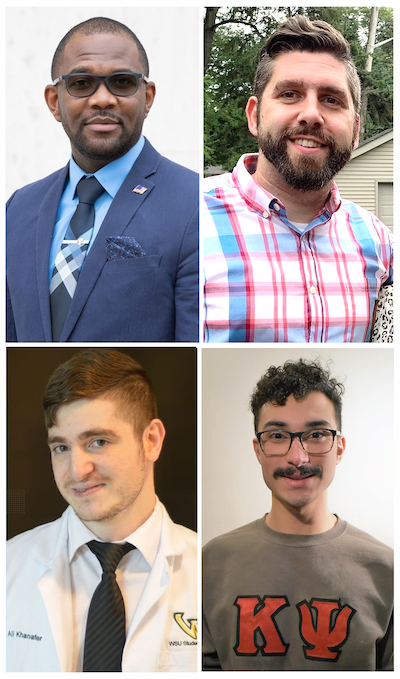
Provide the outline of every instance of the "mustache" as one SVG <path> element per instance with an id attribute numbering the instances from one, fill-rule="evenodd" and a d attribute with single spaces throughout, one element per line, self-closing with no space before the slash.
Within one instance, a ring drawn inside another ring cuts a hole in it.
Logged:
<path id="1" fill-rule="evenodd" d="M 321 467 L 314 465 L 302 465 L 296 468 L 292 467 L 288 468 L 278 467 L 273 473 L 273 478 L 285 477 L 289 477 L 299 473 L 302 475 L 308 474 L 310 475 L 312 474 L 322 478 L 322 471 Z"/>
<path id="2" fill-rule="evenodd" d="M 113 113 L 108 112 L 106 111 L 102 112 L 98 111 L 100 112 L 96 112 L 96 114 L 92 113 L 92 114 L 87 116 L 83 119 L 82 120 L 82 124 L 85 124 L 89 122 L 94 119 L 98 119 L 102 118 L 110 120 L 112 120 L 117 123 L 122 123 L 122 119 L 118 116 Z"/>
<path id="3" fill-rule="evenodd" d="M 327 145 L 331 145 L 335 143 L 333 139 L 330 136 L 326 135 L 320 130 L 307 126 L 301 126 L 301 127 L 290 129 L 291 128 L 284 130 L 281 134 L 281 139 L 299 137 L 299 138 L 303 135 L 307 135 L 317 139 L 323 144 Z"/>

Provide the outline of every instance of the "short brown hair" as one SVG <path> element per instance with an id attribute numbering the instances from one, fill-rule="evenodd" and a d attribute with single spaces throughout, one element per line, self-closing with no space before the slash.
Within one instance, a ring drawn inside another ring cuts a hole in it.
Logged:
<path id="1" fill-rule="evenodd" d="M 157 417 L 157 407 L 155 395 L 151 382 L 146 372 L 139 364 L 126 354 L 119 351 L 108 349 L 85 349 L 78 352 L 69 360 L 58 367 L 48 381 L 43 400 L 46 428 L 56 425 L 57 412 L 61 406 L 79 399 L 93 399 L 101 397 L 106 397 L 115 401 L 118 407 L 118 414 L 123 420 L 131 422 L 136 435 L 141 436 L 145 428 L 151 420 Z"/>
<path id="2" fill-rule="evenodd" d="M 356 114 L 360 112 L 361 98 L 361 83 L 355 65 L 352 58 L 349 44 L 340 32 L 328 23 L 321 20 L 312 21 L 303 15 L 299 15 L 291 18 L 279 27 L 269 38 L 259 53 L 258 62 L 254 83 L 254 94 L 260 102 L 265 88 L 272 77 L 274 59 L 280 54 L 287 52 L 299 51 L 328 53 L 346 66 L 348 82 Z"/>

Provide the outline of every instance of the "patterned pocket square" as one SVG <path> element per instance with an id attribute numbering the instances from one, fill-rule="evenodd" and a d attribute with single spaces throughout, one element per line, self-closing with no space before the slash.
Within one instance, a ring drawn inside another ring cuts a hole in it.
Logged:
<path id="1" fill-rule="evenodd" d="M 146 252 L 136 240 L 134 237 L 119 237 L 106 237 L 107 260 L 127 259 L 147 256 Z"/>

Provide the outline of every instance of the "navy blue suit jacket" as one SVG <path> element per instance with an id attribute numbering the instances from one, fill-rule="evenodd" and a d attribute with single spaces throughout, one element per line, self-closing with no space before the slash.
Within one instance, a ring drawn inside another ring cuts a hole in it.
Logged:
<path id="1" fill-rule="evenodd" d="M 66 342 L 198 341 L 198 175 L 164 158 L 146 141 L 145 146 L 112 203 L 83 266 L 60 340 Z M 11 342 L 52 342 L 48 275 L 49 255 L 59 202 L 68 176 L 68 167 L 13 193 L 7 204 L 7 340 Z M 122 250 L 122 258 L 112 259 L 107 241 L 108 237 L 121 237 L 139 244 L 139 251 L 146 256 L 134 256 L 131 249 Z M 141 194 L 132 191 L 139 184 L 148 189 Z"/>

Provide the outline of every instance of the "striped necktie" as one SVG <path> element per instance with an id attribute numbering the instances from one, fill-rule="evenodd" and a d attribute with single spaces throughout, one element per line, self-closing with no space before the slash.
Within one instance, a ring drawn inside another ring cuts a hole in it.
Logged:
<path id="1" fill-rule="evenodd" d="M 122 655 L 126 639 L 125 608 L 121 592 L 116 580 L 115 570 L 123 556 L 135 547 L 128 543 L 122 544 L 104 543 L 93 540 L 86 545 L 96 555 L 103 569 L 102 578 L 93 595 L 90 605 L 88 615 L 84 648 L 83 672 L 122 672 Z"/>
<path id="2" fill-rule="evenodd" d="M 92 177 L 83 177 L 79 182 L 76 189 L 79 200 L 78 205 L 66 231 L 60 250 L 57 254 L 50 284 L 50 299 L 53 341 L 59 341 L 60 337 L 76 287 L 80 271 L 82 267 L 93 229 L 95 215 L 94 204 L 105 190 L 94 176 Z"/>

